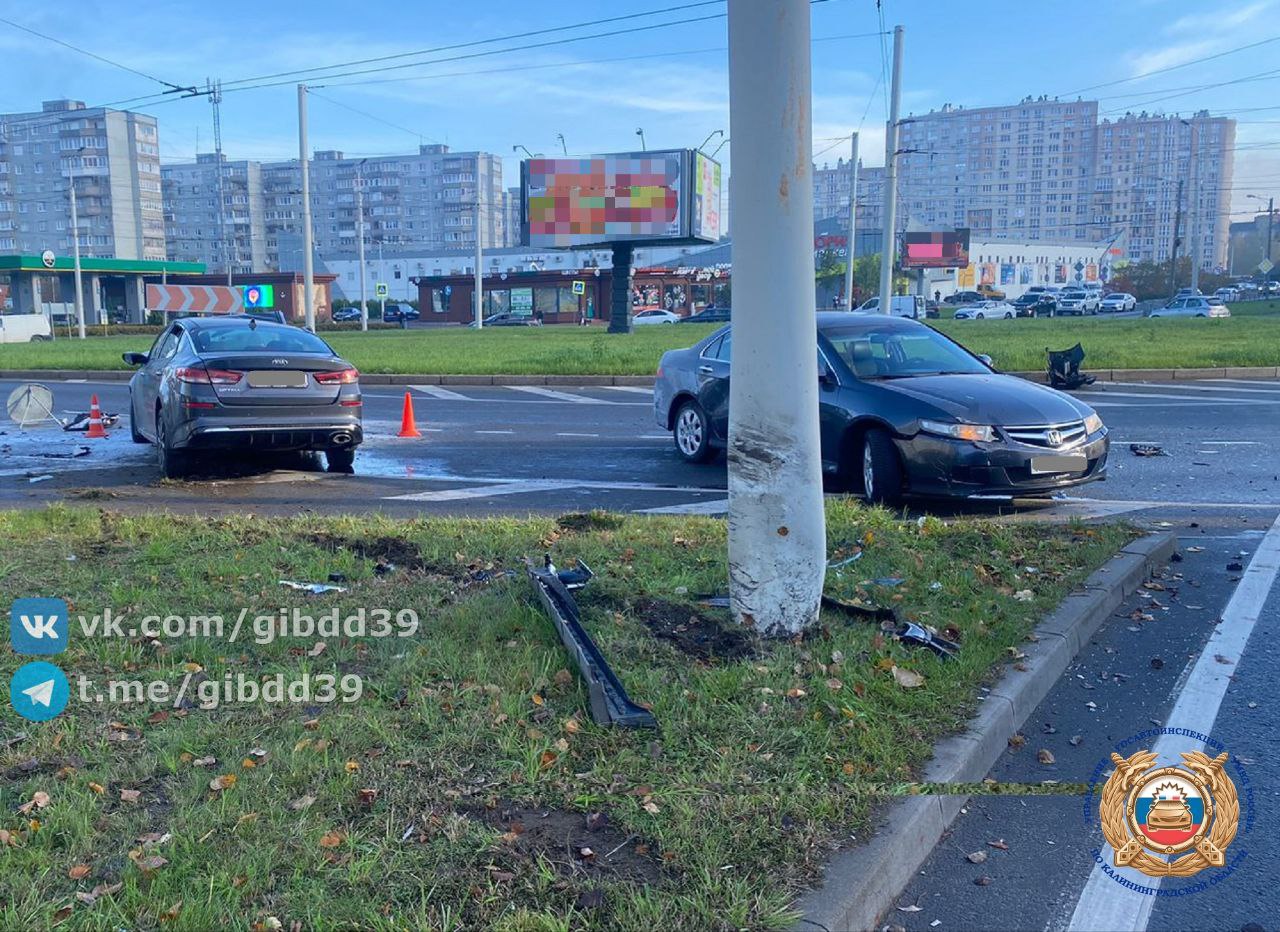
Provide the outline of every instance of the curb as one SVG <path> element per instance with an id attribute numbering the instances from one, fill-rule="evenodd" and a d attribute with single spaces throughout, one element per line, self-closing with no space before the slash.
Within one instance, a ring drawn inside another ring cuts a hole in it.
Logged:
<path id="1" fill-rule="evenodd" d="M 655 380 L 653 376 L 635 375 L 600 375 L 486 374 L 467 375 L 362 373 L 361 382 L 371 385 L 413 385 L 417 384 L 475 386 L 535 385 L 542 386 L 602 387 L 617 386 L 652 387 Z M 1280 379 L 1280 366 L 1259 367 L 1190 368 L 1180 369 L 1088 369 L 1087 373 L 1102 381 L 1139 381 L 1164 382 L 1221 379 Z M 49 380 L 128 381 L 134 370 L 0 370 L 0 379 Z M 1029 371 L 1012 371 L 1004 373 L 1044 384 L 1048 378 L 1043 370 Z"/>
<path id="2" fill-rule="evenodd" d="M 965 732 L 940 740 L 921 780 L 928 783 L 980 782 L 1007 747 L 1007 740 L 1027 719 L 1103 621 L 1176 549 L 1176 534 L 1168 530 L 1133 541 L 1092 574 L 1034 630 L 1040 639 L 1025 645 L 1027 671 L 1008 671 L 991 691 Z M 869 843 L 837 854 L 826 866 L 823 886 L 804 894 L 795 905 L 804 915 L 793 928 L 798 932 L 811 932 L 815 929 L 868 930 L 880 928 L 880 921 L 932 851 L 969 797 L 961 796 L 917 796 L 890 805 Z"/>

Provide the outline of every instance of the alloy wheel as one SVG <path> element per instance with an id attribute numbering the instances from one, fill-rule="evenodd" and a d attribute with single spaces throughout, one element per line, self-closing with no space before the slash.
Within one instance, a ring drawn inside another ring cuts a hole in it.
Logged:
<path id="1" fill-rule="evenodd" d="M 676 431 L 677 443 L 680 449 L 686 456 L 693 457 L 697 455 L 703 444 L 704 431 L 702 421 L 697 412 L 691 407 L 686 407 L 681 412 L 677 420 Z"/>

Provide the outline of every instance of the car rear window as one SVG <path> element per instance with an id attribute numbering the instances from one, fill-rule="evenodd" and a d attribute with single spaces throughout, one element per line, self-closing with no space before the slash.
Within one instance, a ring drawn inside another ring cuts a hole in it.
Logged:
<path id="1" fill-rule="evenodd" d="M 299 328 L 284 326 L 250 326 L 239 327 L 197 328 L 190 334 L 198 353 L 232 352 L 284 352 L 335 355 L 330 347 L 317 336 Z"/>

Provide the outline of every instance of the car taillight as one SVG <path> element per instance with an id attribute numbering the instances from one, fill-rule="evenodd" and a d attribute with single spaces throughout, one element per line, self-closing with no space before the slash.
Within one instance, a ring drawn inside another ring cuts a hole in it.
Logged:
<path id="1" fill-rule="evenodd" d="M 191 384 L 237 384 L 244 374 L 240 372 L 199 367 L 183 367 L 175 370 L 175 378 L 180 381 Z"/>
<path id="2" fill-rule="evenodd" d="M 326 385 L 333 384 L 345 385 L 346 384 L 354 384 L 358 381 L 359 375 L 358 370 L 353 367 L 349 367 L 342 370 L 331 372 L 322 372 L 314 373 L 314 378 L 317 383 Z"/>

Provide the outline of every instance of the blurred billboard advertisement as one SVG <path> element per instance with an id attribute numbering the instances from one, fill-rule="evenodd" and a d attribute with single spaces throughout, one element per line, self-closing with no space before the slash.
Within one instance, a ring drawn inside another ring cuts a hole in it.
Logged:
<path id="1" fill-rule="evenodd" d="M 901 262 L 902 268 L 964 268 L 969 265 L 970 230 L 962 229 L 951 232 L 907 232 L 903 234 Z"/>

